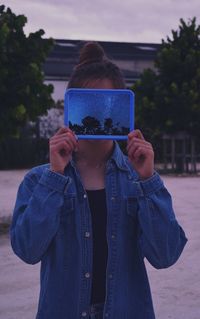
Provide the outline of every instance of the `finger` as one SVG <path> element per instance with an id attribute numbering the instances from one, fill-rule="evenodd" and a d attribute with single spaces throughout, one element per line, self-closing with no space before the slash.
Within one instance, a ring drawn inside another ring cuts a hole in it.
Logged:
<path id="1" fill-rule="evenodd" d="M 63 133 L 59 135 L 55 135 L 49 139 L 51 140 L 49 141 L 59 141 L 61 139 L 66 138 L 71 139 L 75 141 L 77 141 L 76 137 L 75 136 L 75 135 L 70 132 L 66 132 L 64 133 Z"/>
<path id="2" fill-rule="evenodd" d="M 64 143 L 65 143 L 65 147 L 64 150 L 65 150 L 67 154 L 71 154 L 73 151 L 74 147 L 70 142 L 69 140 L 65 140 Z M 62 152 L 63 148 L 62 148 L 58 151 L 61 152 Z"/>
<path id="3" fill-rule="evenodd" d="M 140 146 L 133 143 L 127 150 L 129 155 L 130 152 L 134 153 L 132 152 L 136 152 L 134 151 Z"/>
<path id="4" fill-rule="evenodd" d="M 75 139 L 69 138 L 65 136 L 59 139 L 50 141 L 50 145 L 56 145 L 62 142 L 66 142 L 65 141 L 69 143 L 72 147 L 72 148 L 76 148 L 77 146 L 77 141 Z"/>
<path id="5" fill-rule="evenodd" d="M 71 144 L 67 141 L 62 141 L 58 143 L 59 144 L 54 145 L 51 147 L 51 151 L 54 153 L 59 153 L 63 150 L 68 154 L 70 154 L 72 152 L 72 148 Z"/>
<path id="6" fill-rule="evenodd" d="M 133 156 L 132 154 L 132 158 L 134 158 L 137 162 L 140 158 L 141 161 L 141 157 L 143 160 L 145 158 L 145 154 L 143 152 L 139 147 L 135 152 Z"/>
<path id="7" fill-rule="evenodd" d="M 138 129 L 137 129 L 133 131 L 128 134 L 128 138 L 131 138 L 136 137 L 140 139 L 145 140 L 143 135 L 141 131 Z"/>
<path id="8" fill-rule="evenodd" d="M 69 144 L 72 150 L 76 150 L 77 148 L 77 141 L 69 138 L 64 137 L 64 138 L 61 139 L 56 141 L 51 141 L 50 144 L 50 149 L 52 146 L 59 145 L 61 144 L 59 143 L 65 142 Z"/>
<path id="9" fill-rule="evenodd" d="M 152 150 L 149 149 L 148 151 L 148 149 L 144 151 L 144 150 L 139 147 L 135 152 L 134 155 L 134 157 L 136 160 L 142 157 L 144 158 L 148 158 L 150 154 L 151 156 L 152 154 Z"/>
<path id="10" fill-rule="evenodd" d="M 58 135 L 64 133 L 68 131 L 68 128 L 66 127 L 62 127 L 53 135 Z"/>
<path id="11" fill-rule="evenodd" d="M 59 135 L 63 133 L 70 132 L 73 134 L 74 134 L 71 130 L 70 128 L 69 130 L 69 128 L 65 126 L 66 127 L 61 127 L 55 134 L 55 135 Z"/>
<path id="12" fill-rule="evenodd" d="M 144 145 L 152 146 L 153 145 L 149 142 L 145 140 L 141 140 L 141 139 L 134 137 L 136 138 L 133 138 L 129 140 L 128 139 L 127 146 L 127 147 L 133 144 L 137 144 Z"/>
<path id="13" fill-rule="evenodd" d="M 138 145 L 150 147 L 152 148 L 152 147 L 151 143 L 147 142 L 147 141 L 136 138 L 132 138 L 134 139 L 129 140 L 127 144 L 127 150 L 128 152 L 131 146 L 132 148 L 132 145 Z"/>
<path id="14" fill-rule="evenodd" d="M 137 148 L 133 153 L 132 151 L 129 155 L 129 158 L 132 160 L 136 160 L 136 161 L 140 158 L 141 160 L 141 157 L 145 158 L 145 155 L 140 148 Z"/>
<path id="15" fill-rule="evenodd" d="M 68 139 L 72 140 L 75 144 L 77 144 L 77 140 L 74 135 L 75 134 L 73 134 L 70 132 L 66 132 L 59 135 L 56 135 L 51 138 L 50 137 L 50 142 L 57 142 L 63 139 Z"/>
<path id="16" fill-rule="evenodd" d="M 134 150 L 139 148 L 145 150 L 143 151 L 148 150 L 149 151 L 150 149 L 153 153 L 153 151 L 152 147 L 151 147 L 147 145 L 132 145 L 129 150 L 128 153 Z"/>
<path id="17" fill-rule="evenodd" d="M 152 155 L 153 151 L 152 148 L 147 146 L 143 146 L 137 145 L 138 146 L 133 145 L 130 149 L 128 153 L 128 156 L 132 158 L 133 157 L 135 157 L 136 152 L 140 151 L 141 154 L 146 155 L 150 154 L 151 153 Z"/>

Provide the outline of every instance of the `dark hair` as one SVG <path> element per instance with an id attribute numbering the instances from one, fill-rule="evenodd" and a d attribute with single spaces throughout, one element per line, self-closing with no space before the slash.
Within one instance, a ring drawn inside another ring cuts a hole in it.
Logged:
<path id="1" fill-rule="evenodd" d="M 68 88 L 80 88 L 84 87 L 92 80 L 105 79 L 109 79 L 113 84 L 114 88 L 119 89 L 125 89 L 125 83 L 119 67 L 107 58 L 103 49 L 98 43 L 94 42 L 89 42 L 84 45 L 80 51 L 80 55 L 78 65 L 74 69 L 68 84 Z"/>

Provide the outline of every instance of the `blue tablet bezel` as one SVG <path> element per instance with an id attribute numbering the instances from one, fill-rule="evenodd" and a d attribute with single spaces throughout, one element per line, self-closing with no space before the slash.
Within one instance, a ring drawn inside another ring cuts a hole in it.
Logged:
<path id="1" fill-rule="evenodd" d="M 130 98 L 130 123 L 129 128 L 130 126 L 130 132 L 135 129 L 134 128 L 134 115 L 135 117 L 134 110 L 134 92 L 128 89 L 87 89 L 73 88 L 69 88 L 71 89 L 66 89 L 64 99 L 64 125 L 68 127 L 69 125 L 68 101 L 68 97 L 71 92 L 77 92 L 86 93 L 90 92 L 95 93 L 95 92 L 99 93 L 108 94 L 112 93 L 113 95 L 122 94 L 129 94 Z M 101 139 L 116 140 L 127 140 L 128 136 L 124 135 L 77 135 L 78 139 L 88 139 L 97 140 Z"/>

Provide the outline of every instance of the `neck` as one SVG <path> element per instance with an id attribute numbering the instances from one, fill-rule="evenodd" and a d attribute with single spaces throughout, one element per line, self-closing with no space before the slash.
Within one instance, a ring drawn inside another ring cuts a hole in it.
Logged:
<path id="1" fill-rule="evenodd" d="M 78 143 L 78 150 L 75 155 L 77 162 L 84 162 L 91 166 L 101 165 L 105 164 L 111 155 L 113 151 L 114 144 L 112 140 L 90 140 L 92 141 L 84 140 L 80 140 Z"/>

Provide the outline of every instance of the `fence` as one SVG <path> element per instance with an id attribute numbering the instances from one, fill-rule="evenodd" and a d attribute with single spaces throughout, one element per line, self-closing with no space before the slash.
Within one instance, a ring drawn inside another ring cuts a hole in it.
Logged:
<path id="1" fill-rule="evenodd" d="M 195 173 L 200 172 L 200 144 L 198 138 L 192 136 L 184 132 L 180 132 L 172 135 L 163 135 L 162 139 L 163 143 L 163 167 L 164 171 L 180 172 L 189 173 Z"/>
<path id="2" fill-rule="evenodd" d="M 27 168 L 32 167 L 36 165 L 42 164 L 48 162 L 48 139 L 28 138 L 19 139 L 15 138 L 9 138 L 0 144 L 0 169 L 6 169 Z"/>
<path id="3" fill-rule="evenodd" d="M 183 139 L 180 135 L 176 136 L 166 136 L 166 135 L 161 138 L 152 141 L 154 145 L 156 169 L 164 173 L 172 172 L 173 173 L 196 173 L 200 172 L 200 144 L 196 139 L 186 138 Z M 13 138 L 8 139 L 0 144 L 0 169 L 6 169 L 27 168 L 49 162 L 49 144 L 47 138 L 32 138 L 22 138 L 21 139 Z M 119 142 L 120 145 L 124 153 L 126 153 L 126 142 Z"/>

